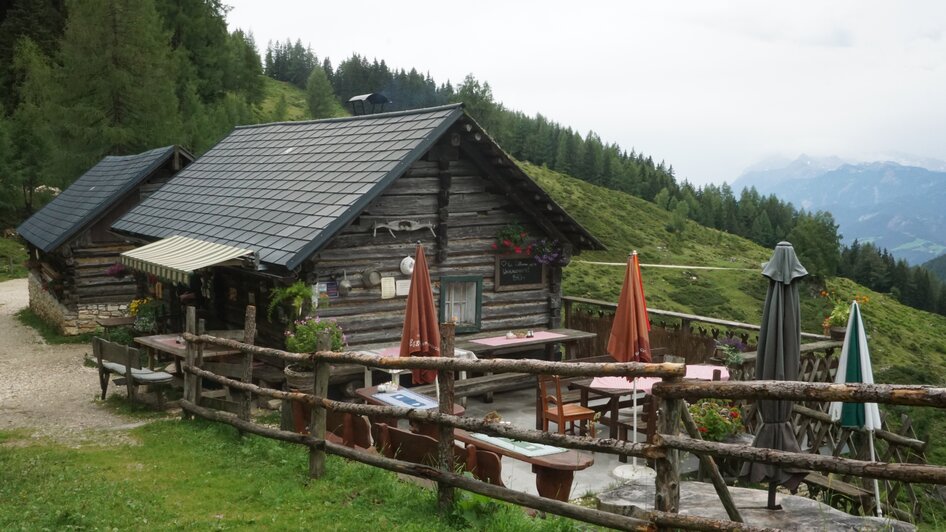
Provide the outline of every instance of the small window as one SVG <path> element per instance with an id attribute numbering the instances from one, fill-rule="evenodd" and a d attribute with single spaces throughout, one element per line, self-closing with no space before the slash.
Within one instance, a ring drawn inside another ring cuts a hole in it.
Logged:
<path id="1" fill-rule="evenodd" d="M 445 322 L 456 320 L 457 325 L 456 332 L 476 332 L 480 330 L 482 309 L 482 278 L 473 276 L 441 277 L 440 314 Z"/>

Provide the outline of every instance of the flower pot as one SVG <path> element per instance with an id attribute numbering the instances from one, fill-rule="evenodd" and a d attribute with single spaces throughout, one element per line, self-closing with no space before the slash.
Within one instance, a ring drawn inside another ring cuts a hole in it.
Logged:
<path id="1" fill-rule="evenodd" d="M 313 393 L 314 389 L 314 371 L 306 367 L 296 364 L 291 364 L 284 367 L 284 372 L 289 390 L 298 392 L 309 393 Z M 311 417 L 311 407 L 307 404 L 296 401 L 290 402 L 292 416 L 293 430 L 298 433 L 303 434 L 308 432 L 308 427 Z"/>
<path id="2" fill-rule="evenodd" d="M 832 326 L 829 331 L 830 336 L 832 340 L 842 341 L 846 334 L 846 327 Z"/>
<path id="3" fill-rule="evenodd" d="M 314 370 L 295 364 L 289 364 L 284 369 L 287 384 L 290 390 L 306 393 L 313 393 L 314 389 Z"/>

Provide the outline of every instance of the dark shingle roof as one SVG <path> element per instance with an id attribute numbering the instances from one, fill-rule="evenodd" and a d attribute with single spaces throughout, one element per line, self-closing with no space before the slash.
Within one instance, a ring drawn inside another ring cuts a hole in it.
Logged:
<path id="1" fill-rule="evenodd" d="M 261 262 L 294 269 L 352 219 L 372 200 L 430 148 L 445 131 L 463 114 L 462 105 L 339 119 L 239 127 L 205 154 L 114 224 L 113 230 L 153 238 L 179 235 L 257 250 Z"/>
<path id="2" fill-rule="evenodd" d="M 118 201 L 148 177 L 174 154 L 176 146 L 166 146 L 135 155 L 106 157 L 79 178 L 75 182 L 17 228 L 17 232 L 30 243 L 45 252 L 53 251 L 99 218 Z"/>

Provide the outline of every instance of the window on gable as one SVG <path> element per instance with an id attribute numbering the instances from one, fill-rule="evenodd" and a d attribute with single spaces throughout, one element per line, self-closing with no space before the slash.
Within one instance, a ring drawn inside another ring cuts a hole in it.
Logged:
<path id="1" fill-rule="evenodd" d="M 482 278 L 473 276 L 452 276 L 450 277 L 441 277 L 440 302 L 440 314 L 446 322 L 456 320 L 458 333 L 465 332 L 475 332 L 480 331 L 482 311 Z"/>

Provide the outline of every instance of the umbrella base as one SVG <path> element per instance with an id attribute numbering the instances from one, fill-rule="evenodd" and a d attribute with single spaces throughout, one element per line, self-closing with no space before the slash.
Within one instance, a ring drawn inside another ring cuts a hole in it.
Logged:
<path id="1" fill-rule="evenodd" d="M 625 464 L 615 468 L 612 472 L 611 475 L 619 480 L 631 482 L 642 482 L 653 481 L 656 477 L 656 471 L 652 468 L 640 465 Z"/>

